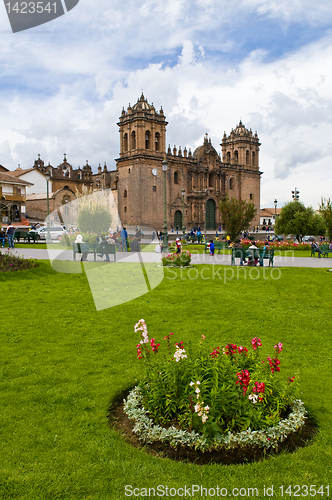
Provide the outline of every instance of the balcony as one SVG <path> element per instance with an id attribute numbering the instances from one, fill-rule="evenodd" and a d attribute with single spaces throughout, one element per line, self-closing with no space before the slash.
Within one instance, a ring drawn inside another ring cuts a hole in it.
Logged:
<path id="1" fill-rule="evenodd" d="M 5 201 L 21 202 L 25 202 L 26 200 L 26 195 L 20 194 L 14 194 L 0 193 L 0 200 L 4 201 L 3 198 L 5 198 Z"/>

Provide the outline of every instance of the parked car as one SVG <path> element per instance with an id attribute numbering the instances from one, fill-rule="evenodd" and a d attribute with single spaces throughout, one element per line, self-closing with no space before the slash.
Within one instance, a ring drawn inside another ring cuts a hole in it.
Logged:
<path id="1" fill-rule="evenodd" d="M 51 240 L 60 240 L 63 235 L 67 234 L 67 231 L 62 228 L 64 227 L 58 226 L 50 226 L 49 229 Z M 32 233 L 36 234 L 37 238 L 37 239 L 41 239 L 46 240 L 47 234 L 47 227 L 45 226 L 40 228 L 36 230 L 32 230 L 28 233 L 32 234 Z"/>
<path id="2" fill-rule="evenodd" d="M 302 242 L 305 243 L 311 243 L 316 241 L 315 237 L 313 236 L 305 236 L 302 238 Z"/>

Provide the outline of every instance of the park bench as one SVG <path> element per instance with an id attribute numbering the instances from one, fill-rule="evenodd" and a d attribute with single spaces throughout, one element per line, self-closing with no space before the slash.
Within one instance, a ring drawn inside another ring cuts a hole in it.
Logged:
<path id="1" fill-rule="evenodd" d="M 77 253 L 81 254 L 85 253 L 94 255 L 94 261 L 96 261 L 97 254 L 103 254 L 114 255 L 114 262 L 116 262 L 116 247 L 114 243 L 107 243 L 101 244 L 93 243 L 87 244 L 89 243 L 73 243 L 73 260 L 76 260 L 76 255 Z"/>
<path id="2" fill-rule="evenodd" d="M 319 248 L 323 257 L 328 257 L 329 252 L 330 252 L 329 248 L 329 244 L 322 244 L 318 246 L 320 247 Z M 315 253 L 319 253 L 318 252 L 317 248 L 311 248 L 311 256 L 315 257 Z"/>
<path id="3" fill-rule="evenodd" d="M 257 259 L 262 267 L 264 259 L 269 261 L 269 266 L 273 266 L 274 260 L 274 249 L 246 249 L 237 247 L 233 247 L 232 250 L 231 261 L 231 265 L 235 265 L 235 259 L 238 258 L 243 262 L 245 259 L 249 259 L 248 265 L 250 265 L 250 262 L 254 262 L 255 258 Z"/>
<path id="4" fill-rule="evenodd" d="M 14 237 L 14 241 L 16 240 L 18 244 L 20 241 L 20 239 L 26 240 L 26 234 L 28 234 L 24 231 L 19 231 L 15 230 Z"/>
<path id="5" fill-rule="evenodd" d="M 214 241 L 215 248 L 215 252 L 221 253 L 220 252 L 221 250 L 226 249 L 228 248 L 227 243 L 224 241 Z M 205 252 L 209 251 L 208 244 L 209 246 L 209 242 L 206 242 L 205 245 Z"/>

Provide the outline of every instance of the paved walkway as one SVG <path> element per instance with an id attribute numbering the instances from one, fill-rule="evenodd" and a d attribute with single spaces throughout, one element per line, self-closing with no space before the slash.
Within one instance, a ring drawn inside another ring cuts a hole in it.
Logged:
<path id="1" fill-rule="evenodd" d="M 20 255 L 25 258 L 32 258 L 34 259 L 72 261 L 73 259 L 73 254 L 72 250 L 68 250 L 25 248 L 16 248 L 12 249 L 4 248 L 0 249 L 2 253 L 8 251 L 17 255 Z M 322 268 L 332 268 L 332 258 L 291 257 L 284 257 L 276 256 L 274 259 L 274 267 L 299 267 Z M 116 258 L 118 263 L 123 262 L 138 262 L 142 261 L 146 263 L 159 263 L 162 255 L 152 251 L 150 252 L 142 252 L 139 254 L 132 252 L 116 252 Z M 231 255 L 227 255 L 217 254 L 212 257 L 207 254 L 192 254 L 192 264 L 204 264 L 231 265 Z M 93 261 L 94 257 L 91 253 L 88 257 L 88 261 Z M 97 257 L 98 262 L 105 260 Z"/>

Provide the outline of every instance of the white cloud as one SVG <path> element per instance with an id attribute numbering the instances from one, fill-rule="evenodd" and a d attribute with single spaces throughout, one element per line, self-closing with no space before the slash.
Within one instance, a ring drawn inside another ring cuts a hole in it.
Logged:
<path id="1" fill-rule="evenodd" d="M 261 141 L 262 205 L 271 207 L 275 196 L 281 202 L 289 199 L 291 189 L 297 186 L 307 201 L 314 205 L 331 191 L 330 160 L 332 145 L 332 76 L 331 71 L 332 37 L 329 33 L 317 41 L 272 61 L 268 58 L 272 47 L 263 43 L 246 54 L 238 53 L 240 33 L 236 33 L 237 16 L 241 10 L 241 23 L 254 12 L 262 17 L 301 22 L 326 23 L 331 13 L 328 2 L 320 1 L 315 4 L 316 13 L 309 15 L 314 9 L 309 2 L 281 2 L 253 0 L 234 3 L 217 0 L 148 0 L 139 4 L 133 0 L 127 2 L 100 0 L 98 7 L 91 1 L 82 2 L 67 15 L 49 24 L 50 33 L 42 34 L 43 27 L 14 35 L 10 33 L 0 33 L 0 64 L 2 68 L 0 94 L 0 163 L 14 169 L 20 162 L 24 168 L 31 166 L 38 153 L 54 165 L 60 163 L 65 152 L 75 168 L 88 160 L 94 169 L 105 160 L 111 168 L 119 154 L 118 120 L 122 107 L 135 102 L 143 90 L 147 98 L 158 108 L 162 105 L 169 122 L 167 144 L 195 148 L 202 142 L 204 133 L 209 132 L 217 151 L 224 131 L 228 132 L 242 119 L 247 126 L 257 131 Z M 215 53 L 216 48 L 222 53 L 229 52 L 227 60 Z M 226 34 L 231 22 L 236 35 Z M 7 29 L 3 20 L 0 28 Z M 313 170 L 317 182 L 312 181 Z M 234 62 L 229 57 L 230 53 L 234 55 Z"/>

